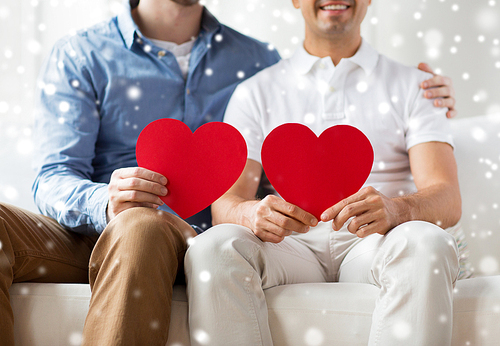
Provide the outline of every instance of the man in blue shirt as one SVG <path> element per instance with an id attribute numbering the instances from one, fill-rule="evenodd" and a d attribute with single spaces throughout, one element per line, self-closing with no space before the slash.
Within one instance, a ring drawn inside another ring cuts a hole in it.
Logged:
<path id="1" fill-rule="evenodd" d="M 169 178 L 136 166 L 135 147 L 139 133 L 148 123 L 161 118 L 178 118 L 194 130 L 206 122 L 221 120 L 230 95 L 238 83 L 280 60 L 277 52 L 262 43 L 242 35 L 221 24 L 196 0 L 136 0 L 119 16 L 58 42 L 41 71 L 35 118 L 37 141 L 35 160 L 37 175 L 33 188 L 36 204 L 44 216 L 31 213 L 12 206 L 0 205 L 0 331 L 4 345 L 13 345 L 13 318 L 7 290 L 13 282 L 31 281 L 54 282 L 86 282 L 90 279 L 92 298 L 83 336 L 85 345 L 133 344 L 164 345 L 168 338 L 172 287 L 178 272 L 182 273 L 183 256 L 189 239 L 212 224 L 207 210 L 185 221 L 175 216 L 159 197 L 168 194 L 166 185 Z M 443 106 L 454 112 L 453 92 L 448 79 L 437 76 L 428 81 L 433 97 L 439 96 Z"/>

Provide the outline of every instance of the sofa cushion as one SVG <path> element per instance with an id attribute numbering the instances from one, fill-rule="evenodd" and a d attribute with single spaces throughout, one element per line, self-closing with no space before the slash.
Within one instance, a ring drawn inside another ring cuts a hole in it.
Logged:
<path id="1" fill-rule="evenodd" d="M 265 290 L 268 306 L 270 327 L 275 345 L 367 345 L 372 313 L 379 291 L 377 287 L 366 284 L 342 283 L 317 283 L 279 286 Z M 81 334 L 90 298 L 89 284 L 78 284 L 19 283 L 11 286 L 11 300 L 14 311 L 16 346 L 58 345 L 79 345 L 81 341 Z M 466 345 L 467 341 L 472 345 L 496 345 L 500 339 L 500 276 L 490 276 L 457 281 L 454 294 L 453 345 Z M 172 309 L 172 318 L 168 345 L 189 345 L 187 300 L 184 286 L 175 286 Z"/>

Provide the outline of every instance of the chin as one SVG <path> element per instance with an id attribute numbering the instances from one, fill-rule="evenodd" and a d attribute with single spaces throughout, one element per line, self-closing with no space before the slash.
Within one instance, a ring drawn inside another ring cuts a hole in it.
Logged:
<path id="1" fill-rule="evenodd" d="M 178 4 L 185 6 L 191 6 L 199 3 L 199 0 L 170 0 Z"/>

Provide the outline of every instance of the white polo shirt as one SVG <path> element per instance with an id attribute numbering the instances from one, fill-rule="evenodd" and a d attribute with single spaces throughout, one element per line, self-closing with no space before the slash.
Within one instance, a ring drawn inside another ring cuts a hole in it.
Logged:
<path id="1" fill-rule="evenodd" d="M 408 149 L 418 144 L 432 141 L 445 142 L 453 145 L 446 114 L 446 109 L 433 107 L 432 101 L 424 98 L 420 83 L 432 76 L 413 67 L 407 67 L 379 54 L 365 40 L 352 58 L 342 59 L 336 67 L 330 57 L 320 58 L 308 54 L 304 48 L 299 48 L 291 58 L 282 60 L 241 83 L 236 89 L 227 107 L 224 120 L 238 129 L 245 138 L 248 148 L 248 158 L 261 162 L 260 150 L 265 137 L 276 127 L 284 123 L 300 123 L 306 125 L 319 136 L 328 127 L 340 124 L 352 125 L 362 131 L 370 140 L 374 149 L 374 164 L 366 184 L 372 186 L 389 197 L 414 192 L 416 189 L 411 176 L 408 154 Z"/>

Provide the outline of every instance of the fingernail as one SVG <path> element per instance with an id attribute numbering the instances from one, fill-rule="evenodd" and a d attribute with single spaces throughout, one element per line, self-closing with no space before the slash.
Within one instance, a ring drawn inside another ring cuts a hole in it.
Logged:
<path id="1" fill-rule="evenodd" d="M 428 83 L 426 82 L 423 83 L 423 88 L 426 89 L 424 88 L 428 88 Z"/>
<path id="2" fill-rule="evenodd" d="M 426 97 L 431 98 L 432 96 L 432 92 L 428 92 L 430 91 L 426 92 Z"/>
<path id="3" fill-rule="evenodd" d="M 162 187 L 161 189 L 161 193 L 162 195 L 166 195 L 168 191 L 165 187 Z"/>
<path id="4" fill-rule="evenodd" d="M 165 177 L 161 177 L 160 182 L 164 185 L 166 185 L 168 181 Z"/>
<path id="5" fill-rule="evenodd" d="M 436 102 L 438 106 L 442 106 L 443 104 L 442 100 L 437 100 Z"/>

